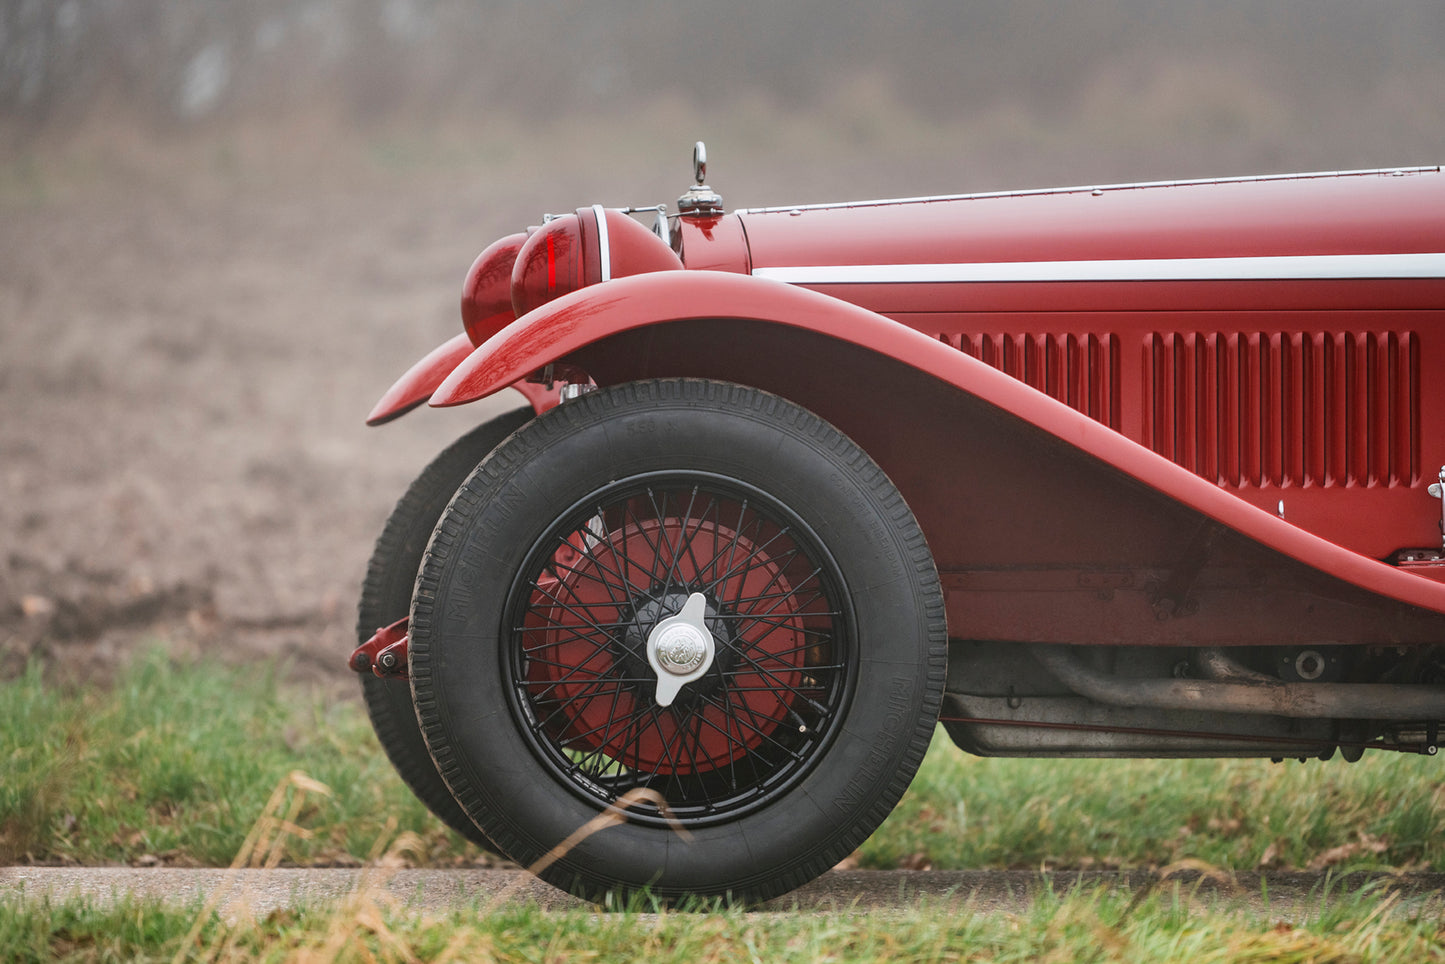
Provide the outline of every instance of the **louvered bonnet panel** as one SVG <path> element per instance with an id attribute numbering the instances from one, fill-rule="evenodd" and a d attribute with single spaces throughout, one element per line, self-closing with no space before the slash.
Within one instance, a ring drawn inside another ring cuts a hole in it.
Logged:
<path id="1" fill-rule="evenodd" d="M 1116 430 L 1120 428 L 1119 384 L 1120 347 L 1118 335 L 1110 334 L 1039 334 L 1025 333 L 991 334 L 966 333 L 940 336 L 941 340 Z"/>
<path id="2" fill-rule="evenodd" d="M 1420 473 L 1419 346 L 1414 332 L 1296 333 L 1154 333 L 1147 338 L 1145 384 L 1148 390 L 1144 442 L 1157 452 L 1204 477 L 1223 485 L 1396 486 L 1417 482 Z"/>
<path id="3" fill-rule="evenodd" d="M 1419 341 L 1415 332 L 1304 332 L 1282 333 L 1156 332 L 1145 336 L 1142 383 L 1146 400 L 1141 443 L 1216 484 L 1232 486 L 1390 486 L 1414 484 L 1420 477 L 1420 406 Z M 1121 338 L 1113 334 L 964 333 L 940 335 L 941 340 L 1116 430 L 1121 430 Z"/>

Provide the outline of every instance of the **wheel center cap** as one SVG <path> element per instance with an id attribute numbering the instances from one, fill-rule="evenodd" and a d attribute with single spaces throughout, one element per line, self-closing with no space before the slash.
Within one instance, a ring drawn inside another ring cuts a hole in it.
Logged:
<path id="1" fill-rule="evenodd" d="M 691 673 L 701 665 L 707 656 L 707 641 L 704 633 L 699 632 L 696 627 L 686 623 L 675 623 L 659 635 L 656 642 L 657 660 L 661 669 L 674 675 L 682 676 Z"/>
<path id="2" fill-rule="evenodd" d="M 646 645 L 647 658 L 657 677 L 656 700 L 660 706 L 669 707 L 683 686 L 702 677 L 711 666 L 715 653 L 715 642 L 705 623 L 706 599 L 704 594 L 693 592 L 678 613 L 657 623 L 649 634 Z"/>

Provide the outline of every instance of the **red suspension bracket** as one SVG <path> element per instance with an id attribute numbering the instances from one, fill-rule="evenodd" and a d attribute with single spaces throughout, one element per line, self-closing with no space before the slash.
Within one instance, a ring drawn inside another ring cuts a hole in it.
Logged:
<path id="1" fill-rule="evenodd" d="M 356 648 L 349 657 L 348 665 L 355 672 L 364 673 L 370 670 L 379 678 L 408 679 L 408 618 L 404 617 L 390 625 L 379 629 L 364 643 Z"/>

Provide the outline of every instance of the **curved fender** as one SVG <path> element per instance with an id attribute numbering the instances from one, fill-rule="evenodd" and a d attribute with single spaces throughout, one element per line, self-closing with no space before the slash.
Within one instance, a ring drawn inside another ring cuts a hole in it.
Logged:
<path id="1" fill-rule="evenodd" d="M 734 318 L 804 328 L 881 353 L 1016 415 L 1203 514 L 1297 560 L 1381 595 L 1438 612 L 1445 612 L 1445 585 L 1360 555 L 1299 528 L 1239 498 L 1079 412 L 972 357 L 883 316 L 816 292 L 745 275 L 706 271 L 678 271 L 626 278 L 574 292 L 522 317 L 476 349 L 442 383 L 430 400 L 433 406 L 452 406 L 482 398 L 585 346 L 630 329 L 693 319 Z"/>
<path id="2" fill-rule="evenodd" d="M 466 333 L 461 333 L 434 349 L 416 363 L 391 386 L 378 402 L 365 420 L 368 426 L 381 425 L 405 414 L 428 400 L 447 376 L 472 353 L 473 347 Z M 511 386 L 521 392 L 538 415 L 557 404 L 557 393 L 539 384 L 523 381 L 519 381 Z"/>
<path id="3" fill-rule="evenodd" d="M 383 395 L 366 419 L 366 424 L 372 426 L 379 425 L 397 418 L 426 401 L 449 374 L 472 353 L 473 346 L 464 331 L 434 349 L 408 369 Z"/>

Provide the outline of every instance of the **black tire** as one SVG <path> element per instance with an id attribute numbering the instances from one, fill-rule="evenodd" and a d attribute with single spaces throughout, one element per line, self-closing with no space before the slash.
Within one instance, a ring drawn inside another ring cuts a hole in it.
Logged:
<path id="1" fill-rule="evenodd" d="M 589 899 L 647 891 L 665 901 L 700 894 L 753 902 L 789 891 L 831 868 L 876 829 L 903 794 L 925 753 L 938 715 L 946 668 L 946 631 L 941 590 L 926 542 L 904 500 L 880 468 L 834 427 L 776 396 L 735 385 L 685 380 L 628 384 L 589 394 L 535 420 L 498 447 L 461 488 L 437 528 L 419 574 L 411 619 L 410 670 L 423 735 L 454 797 L 501 851 L 556 885 Z M 712 664 L 665 708 L 657 704 L 658 659 L 705 652 L 711 639 Z M 661 796 L 628 797 L 625 822 L 568 839 L 631 790 Z M 691 642 L 677 651 L 662 646 L 683 607 L 692 611 Z"/>
<path id="2" fill-rule="evenodd" d="M 485 422 L 448 446 L 420 474 L 395 506 L 376 544 L 368 567 L 358 607 L 357 642 L 365 642 L 375 631 L 408 615 L 417 572 L 434 527 L 453 494 L 489 451 L 534 415 L 530 409 L 519 409 Z M 367 710 L 378 739 L 401 778 L 434 815 L 471 841 L 491 851 L 492 846 L 451 795 L 428 752 L 420 732 L 408 681 L 382 678 L 367 672 L 360 677 Z"/>

